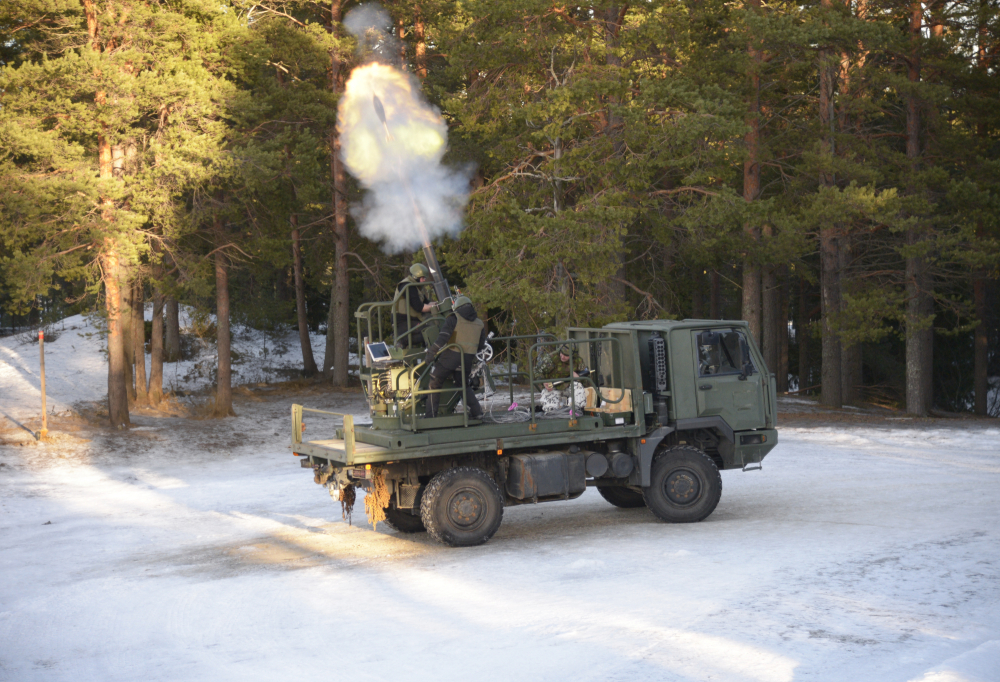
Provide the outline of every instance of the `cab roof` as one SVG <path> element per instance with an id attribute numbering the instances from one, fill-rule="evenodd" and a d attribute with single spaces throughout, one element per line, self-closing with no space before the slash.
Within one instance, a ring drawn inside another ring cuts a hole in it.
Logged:
<path id="1" fill-rule="evenodd" d="M 748 323 L 742 320 L 718 320 L 696 319 L 685 319 L 683 320 L 653 320 L 616 322 L 605 325 L 603 329 L 640 330 L 652 330 L 669 332 L 675 329 L 706 327 L 731 327 L 736 326 L 747 327 Z"/>

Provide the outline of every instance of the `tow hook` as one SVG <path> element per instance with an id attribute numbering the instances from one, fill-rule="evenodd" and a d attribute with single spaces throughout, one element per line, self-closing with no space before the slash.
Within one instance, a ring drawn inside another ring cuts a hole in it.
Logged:
<path id="1" fill-rule="evenodd" d="M 321 485 L 325 485 L 334 472 L 333 468 L 331 464 L 327 464 L 323 467 L 318 465 L 314 466 L 314 483 Z"/>

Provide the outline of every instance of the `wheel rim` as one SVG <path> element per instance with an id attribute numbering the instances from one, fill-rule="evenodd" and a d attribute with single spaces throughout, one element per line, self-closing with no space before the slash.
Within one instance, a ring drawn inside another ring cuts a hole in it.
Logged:
<path id="1" fill-rule="evenodd" d="M 664 492 L 667 498 L 673 503 L 680 506 L 690 505 L 699 498 L 701 490 L 701 481 L 695 473 L 687 469 L 678 469 L 671 472 L 664 481 Z"/>
<path id="2" fill-rule="evenodd" d="M 486 502 L 480 492 L 473 488 L 462 488 L 452 494 L 448 501 L 447 510 L 448 520 L 457 528 L 464 531 L 474 530 L 483 523 L 486 516 Z"/>

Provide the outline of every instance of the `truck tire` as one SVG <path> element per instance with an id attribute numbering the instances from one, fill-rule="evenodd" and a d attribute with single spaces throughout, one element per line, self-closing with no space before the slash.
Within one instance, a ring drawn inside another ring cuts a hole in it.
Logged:
<path id="1" fill-rule="evenodd" d="M 491 477 L 482 469 L 466 466 L 445 470 L 434 476 L 424 491 L 421 502 L 421 519 L 429 534 L 441 543 L 454 547 L 482 545 L 496 533 L 502 521 L 504 500 L 500 490 Z"/>
<path id="2" fill-rule="evenodd" d="M 713 461 L 703 451 L 691 446 L 676 446 L 656 454 L 651 467 L 650 486 L 643 489 L 643 495 L 647 506 L 653 514 L 663 521 L 678 523 L 698 522 L 706 518 L 714 511 L 721 497 L 722 483 L 720 472 Z"/>
<path id="3" fill-rule="evenodd" d="M 427 531 L 420 516 L 411 514 L 406 510 L 401 510 L 391 504 L 384 510 L 386 517 L 384 523 L 390 528 L 401 533 L 417 533 Z"/>
<path id="4" fill-rule="evenodd" d="M 600 495 L 611 504 L 620 508 L 637 508 L 647 506 L 642 493 L 635 491 L 623 486 L 598 486 L 597 489 Z"/>

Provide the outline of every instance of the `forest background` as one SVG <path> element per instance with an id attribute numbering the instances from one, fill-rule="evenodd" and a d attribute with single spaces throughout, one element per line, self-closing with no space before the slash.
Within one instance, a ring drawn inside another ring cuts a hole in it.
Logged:
<path id="1" fill-rule="evenodd" d="M 571 5 L 539 0 L 409 0 L 383 3 L 388 19 L 374 55 L 410 72 L 449 125 L 448 165 L 470 169 L 469 201 L 462 235 L 437 245 L 448 279 L 470 294 L 491 328 L 506 335 L 643 318 L 746 319 L 783 391 L 815 392 L 831 407 L 871 400 L 923 416 L 933 409 L 1000 416 L 987 395 L 1000 389 L 1000 1 L 820 0 L 816 2 L 683 0 Z M 108 327 L 109 415 L 113 427 L 129 425 L 129 404 L 161 401 L 163 365 L 181 354 L 177 309 L 182 303 L 217 315 L 217 415 L 231 414 L 229 320 L 262 329 L 299 328 L 304 374 L 347 386 L 354 308 L 363 301 L 389 298 L 417 254 L 388 254 L 356 229 L 362 192 L 339 158 L 336 107 L 351 69 L 370 58 L 343 24 L 356 2 L 203 0 L 1 0 L 0 13 L 0 328 L 17 328 L 88 310 L 101 311 Z M 310 347 L 309 330 L 327 332 L 322 354 Z M 155 311 L 150 329 L 139 311 L 149 300 Z M 148 340 L 152 361 L 148 377 L 141 348 Z"/>

